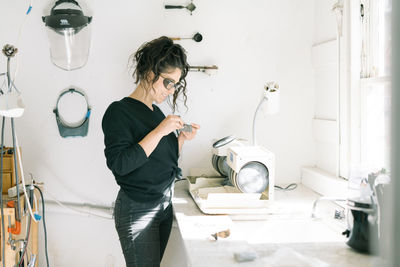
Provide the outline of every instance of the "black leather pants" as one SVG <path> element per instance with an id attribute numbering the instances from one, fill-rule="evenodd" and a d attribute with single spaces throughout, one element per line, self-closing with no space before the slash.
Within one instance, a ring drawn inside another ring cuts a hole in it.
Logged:
<path id="1" fill-rule="evenodd" d="M 114 214 L 116 231 L 117 230 L 127 267 L 159 266 L 162 258 L 171 232 L 173 217 L 173 210 L 171 202 L 173 193 L 173 184 L 171 189 L 167 189 L 162 200 L 157 203 L 148 203 L 136 202 L 131 199 L 120 189 L 115 204 Z"/>

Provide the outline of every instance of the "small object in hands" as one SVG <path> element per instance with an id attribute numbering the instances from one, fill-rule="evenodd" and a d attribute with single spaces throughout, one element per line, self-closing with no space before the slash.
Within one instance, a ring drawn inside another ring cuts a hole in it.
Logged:
<path id="1" fill-rule="evenodd" d="M 190 4 L 186 6 L 178 5 L 165 5 L 165 9 L 181 9 L 185 8 L 190 11 L 191 16 L 192 14 L 192 13 L 196 8 L 196 7 L 193 3 L 193 2 L 192 0 Z"/>
<path id="2" fill-rule="evenodd" d="M 192 126 L 188 124 L 184 124 L 184 126 L 181 130 L 181 131 L 186 132 L 192 132 Z"/>
<path id="3" fill-rule="evenodd" d="M 221 231 L 210 235 L 216 239 L 214 240 L 218 240 L 218 237 L 222 238 L 226 238 L 230 236 L 230 229 L 226 229 L 228 230 Z"/>
<path id="4" fill-rule="evenodd" d="M 196 33 L 193 37 L 187 38 L 175 37 L 171 37 L 172 40 L 178 40 L 191 39 L 197 42 L 201 42 L 203 38 L 203 37 L 200 33 Z"/>
<path id="5" fill-rule="evenodd" d="M 5 56 L 9 58 L 15 56 L 15 55 L 18 51 L 19 50 L 15 47 L 11 45 L 7 44 L 3 47 L 2 51 Z"/>
<path id="6" fill-rule="evenodd" d="M 256 252 L 252 251 L 243 251 L 245 252 L 240 252 L 234 253 L 234 257 L 236 262 L 245 262 L 252 261 L 258 258 L 258 254 Z"/>

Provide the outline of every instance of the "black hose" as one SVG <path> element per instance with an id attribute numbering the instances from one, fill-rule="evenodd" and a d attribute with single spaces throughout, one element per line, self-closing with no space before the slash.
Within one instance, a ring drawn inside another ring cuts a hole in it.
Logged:
<path id="1" fill-rule="evenodd" d="M 0 159 L 1 157 L 0 168 L 0 177 L 1 183 L 0 188 L 1 196 L 0 198 L 1 214 L 2 233 L 2 254 L 4 258 L 5 254 L 5 230 L 3 203 L 3 198 L 2 194 L 3 190 L 3 161 L 4 141 L 4 131 L 5 117 L 3 117 L 2 121 L 1 140 L 1 154 Z M 2 262 L 3 262 L 3 267 L 5 267 L 5 261 L 3 258 Z"/>
<path id="2" fill-rule="evenodd" d="M 43 194 L 40 188 L 36 185 L 33 186 L 39 191 L 41 197 L 42 203 L 43 221 L 44 232 L 45 238 L 45 253 L 46 257 L 47 267 L 49 267 L 48 253 L 47 244 L 47 233 L 45 221 L 45 206 Z"/>

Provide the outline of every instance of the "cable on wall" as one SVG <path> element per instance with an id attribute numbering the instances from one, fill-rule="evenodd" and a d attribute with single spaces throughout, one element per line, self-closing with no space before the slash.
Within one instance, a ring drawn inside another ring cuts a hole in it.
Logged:
<path id="1" fill-rule="evenodd" d="M 45 220 L 45 203 L 42 191 L 39 186 L 35 185 L 34 186 L 39 192 L 41 197 L 42 203 L 42 209 L 43 217 L 42 215 L 43 221 L 44 234 L 45 242 L 45 251 L 47 267 L 49 267 L 48 253 L 47 244 L 47 232 Z"/>

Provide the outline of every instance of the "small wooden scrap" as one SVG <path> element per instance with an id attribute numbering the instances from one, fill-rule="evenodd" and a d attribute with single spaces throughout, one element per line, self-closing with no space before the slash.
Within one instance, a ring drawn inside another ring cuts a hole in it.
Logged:
<path id="1" fill-rule="evenodd" d="M 213 237 L 214 237 L 215 240 L 218 240 L 218 237 L 222 238 L 226 238 L 230 236 L 230 229 L 226 229 L 228 230 L 221 231 L 210 235 Z"/>

